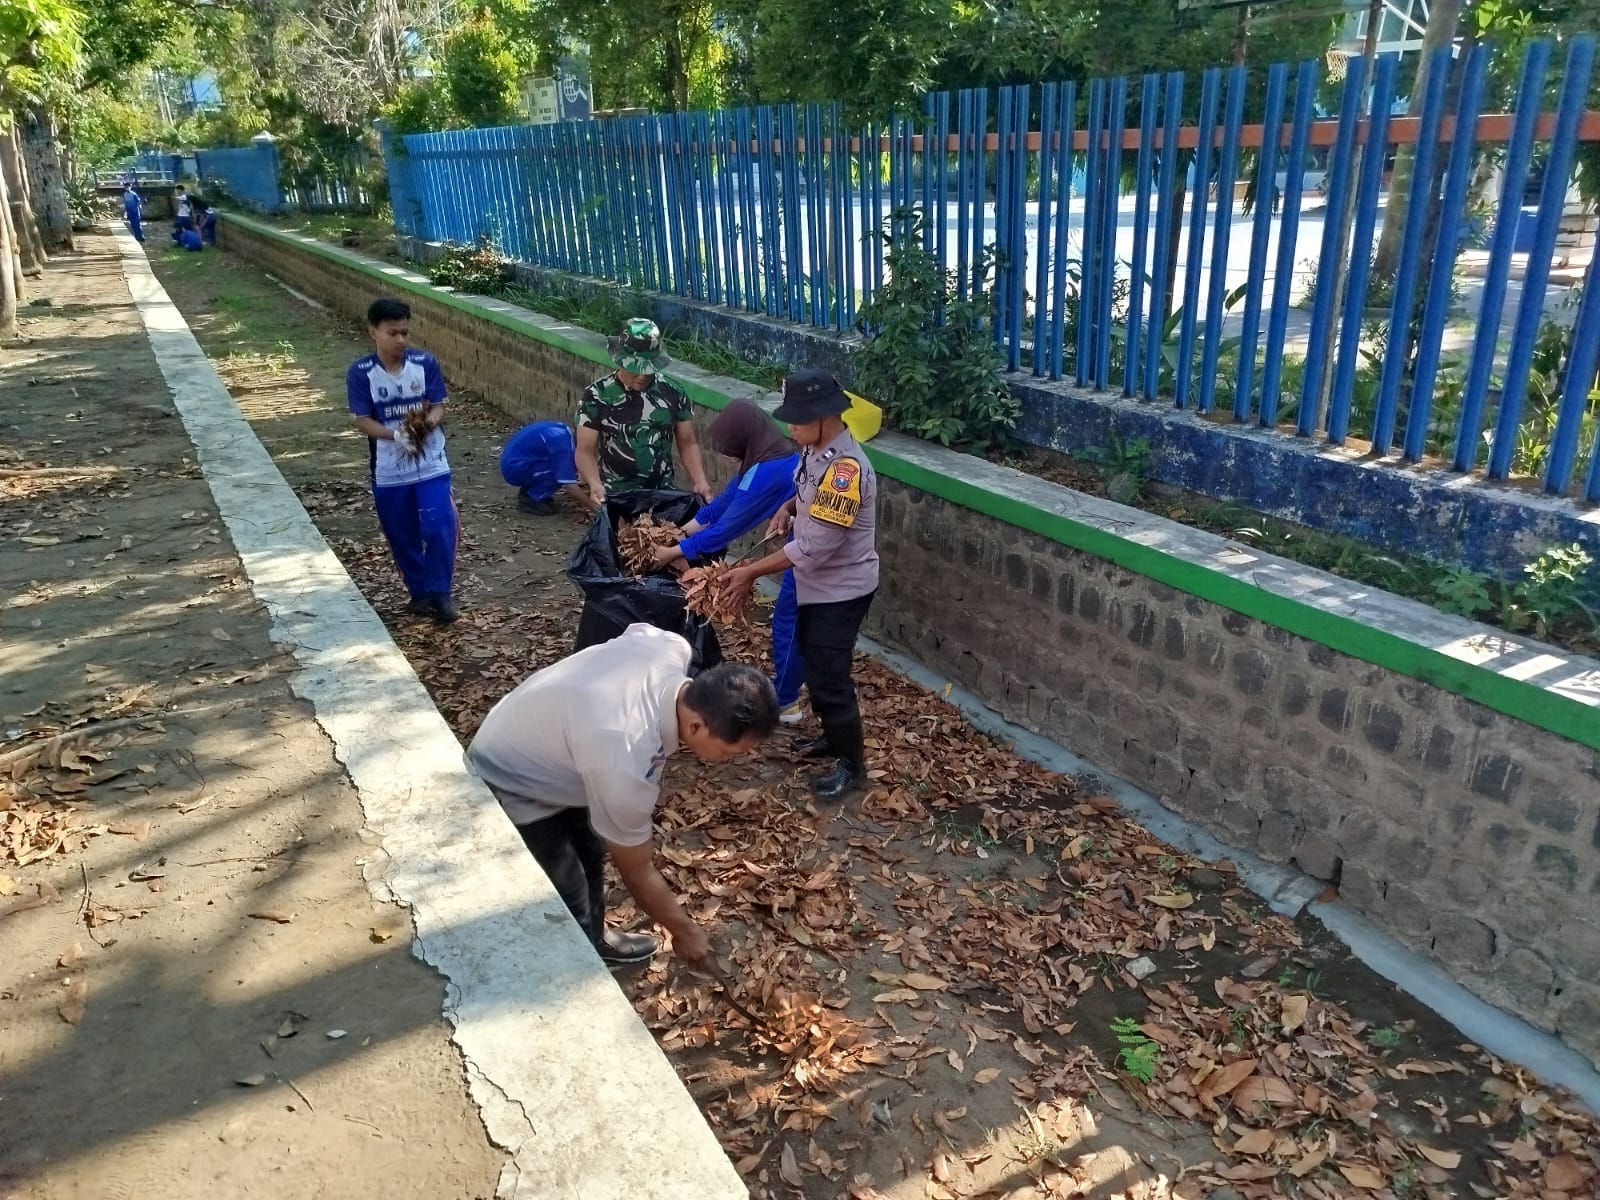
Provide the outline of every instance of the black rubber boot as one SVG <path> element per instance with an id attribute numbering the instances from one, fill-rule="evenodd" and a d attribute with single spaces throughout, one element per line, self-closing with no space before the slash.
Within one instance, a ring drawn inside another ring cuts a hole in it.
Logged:
<path id="1" fill-rule="evenodd" d="M 845 721 L 835 723 L 827 732 L 828 741 L 837 757 L 833 770 L 812 780 L 811 791 L 816 800 L 831 803 L 840 802 L 866 789 L 868 781 L 864 764 L 864 732 L 859 716 Z"/>
<path id="2" fill-rule="evenodd" d="M 451 595 L 447 593 L 436 593 L 433 598 L 433 616 L 437 624 L 449 624 L 458 620 L 460 615 Z"/>
<path id="3" fill-rule="evenodd" d="M 864 766 L 845 759 L 837 759 L 832 771 L 812 779 L 811 793 L 818 801 L 826 803 L 838 803 L 865 792 L 869 783 Z"/>
<path id="4" fill-rule="evenodd" d="M 792 740 L 791 749 L 796 753 L 804 757 L 819 758 L 834 757 L 836 753 L 827 735 L 823 734 L 817 737 L 797 738 Z"/>

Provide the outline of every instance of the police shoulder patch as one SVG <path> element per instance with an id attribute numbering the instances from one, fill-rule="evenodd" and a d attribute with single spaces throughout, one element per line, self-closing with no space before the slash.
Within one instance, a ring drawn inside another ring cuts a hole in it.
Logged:
<path id="1" fill-rule="evenodd" d="M 809 513 L 814 519 L 846 528 L 854 526 L 861 500 L 861 466 L 855 458 L 840 457 L 828 464 L 809 507 Z"/>

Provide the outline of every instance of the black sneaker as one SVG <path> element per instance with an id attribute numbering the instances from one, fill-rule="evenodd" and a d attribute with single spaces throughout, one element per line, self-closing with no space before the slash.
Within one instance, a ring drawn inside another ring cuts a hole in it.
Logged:
<path id="1" fill-rule="evenodd" d="M 449 593 L 437 593 L 432 598 L 432 611 L 435 621 L 440 624 L 450 624 L 459 619 L 460 613 Z"/>
<path id="2" fill-rule="evenodd" d="M 420 617 L 431 616 L 435 613 L 435 607 L 433 597 L 424 593 L 423 595 L 415 596 L 409 601 L 404 610 L 408 615 Z"/>
<path id="3" fill-rule="evenodd" d="M 634 964 L 648 961 L 658 953 L 661 947 L 661 940 L 650 934 L 625 932 L 606 928 L 598 950 L 602 960 L 610 964 Z"/>
<path id="4" fill-rule="evenodd" d="M 826 803 L 840 803 L 865 791 L 868 785 L 865 769 L 840 758 L 831 772 L 814 778 L 811 785 L 812 795 L 819 801 Z"/>
<path id="5" fill-rule="evenodd" d="M 534 515 L 549 516 L 556 515 L 558 509 L 551 499 L 536 500 L 520 493 L 517 500 L 518 511 Z"/>

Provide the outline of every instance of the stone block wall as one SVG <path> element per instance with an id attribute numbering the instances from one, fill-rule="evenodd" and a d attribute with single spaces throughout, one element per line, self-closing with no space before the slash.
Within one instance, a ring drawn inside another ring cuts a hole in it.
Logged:
<path id="1" fill-rule="evenodd" d="M 878 528 L 886 572 L 870 631 L 978 693 L 1002 714 L 1135 784 L 1230 844 L 1337 884 L 1345 901 L 1410 946 L 1436 957 L 1475 992 L 1600 1057 L 1600 753 L 1421 682 L 1348 656 L 927 493 L 885 479 Z"/>
<path id="2" fill-rule="evenodd" d="M 1434 957 L 1477 994 L 1524 1017 L 1600 1062 L 1600 753 L 1411 677 L 1352 657 L 880 474 L 883 584 L 869 621 L 869 632 L 973 690 L 996 710 L 1146 790 L 1234 846 L 1337 884 L 1344 900 L 1411 947 Z M 417 341 L 438 354 L 448 374 L 518 420 L 571 417 L 579 390 L 604 369 L 589 360 L 425 297 L 411 296 Z M 366 272 L 225 223 L 226 244 L 348 317 L 361 314 L 375 290 Z"/>

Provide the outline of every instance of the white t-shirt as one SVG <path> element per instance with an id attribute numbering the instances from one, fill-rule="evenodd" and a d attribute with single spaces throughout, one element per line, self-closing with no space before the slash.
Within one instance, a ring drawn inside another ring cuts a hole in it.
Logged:
<path id="1" fill-rule="evenodd" d="M 496 704 L 484 719 L 467 752 L 468 766 L 492 788 L 515 825 L 526 825 L 570 807 L 588 807 L 592 829 L 602 838 L 622 846 L 646 845 L 653 834 L 653 813 L 667 756 L 678 748 L 677 699 L 687 680 L 691 649 L 684 638 L 645 624 L 633 624 L 618 638 L 579 652 L 531 676 Z"/>
<path id="2" fill-rule="evenodd" d="M 424 351 L 408 348 L 402 368 L 396 373 L 389 372 L 375 353 L 354 362 L 347 373 L 347 404 L 352 415 L 372 417 L 391 430 L 400 427 L 409 411 L 431 404 L 442 404 L 448 395 L 441 369 L 432 355 Z M 443 430 L 435 428 L 426 435 L 418 455 L 406 455 L 398 443 L 387 439 L 372 439 L 371 465 L 374 485 L 382 487 L 414 484 L 449 473 Z"/>

